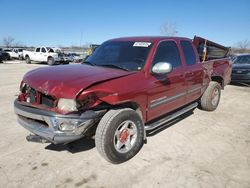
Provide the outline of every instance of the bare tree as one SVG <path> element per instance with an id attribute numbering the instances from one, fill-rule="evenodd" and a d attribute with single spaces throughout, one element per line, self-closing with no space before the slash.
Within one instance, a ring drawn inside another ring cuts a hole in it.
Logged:
<path id="1" fill-rule="evenodd" d="M 3 40 L 3 46 L 4 44 L 7 48 L 12 46 L 15 40 L 12 36 L 7 36 L 9 37 L 4 37 Z"/>
<path id="2" fill-rule="evenodd" d="M 17 47 L 25 47 L 24 43 L 20 41 L 16 41 L 15 43 L 14 41 L 12 46 Z"/>
<path id="3" fill-rule="evenodd" d="M 239 50 L 245 50 L 249 48 L 250 46 L 250 42 L 248 40 L 244 40 L 237 43 L 237 48 L 239 48 Z"/>
<path id="4" fill-rule="evenodd" d="M 161 33 L 166 36 L 173 36 L 177 35 L 178 31 L 177 32 L 176 25 L 173 23 L 167 22 L 163 24 L 162 24 L 160 28 Z"/>

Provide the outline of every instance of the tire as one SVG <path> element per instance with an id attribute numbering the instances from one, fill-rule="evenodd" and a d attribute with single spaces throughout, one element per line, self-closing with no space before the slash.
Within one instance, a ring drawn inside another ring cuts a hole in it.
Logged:
<path id="1" fill-rule="evenodd" d="M 220 101 L 221 91 L 221 86 L 218 82 L 212 81 L 211 81 L 208 87 L 204 93 L 203 94 L 200 100 L 200 107 L 202 110 L 209 111 L 214 111 L 217 107 Z"/>
<path id="2" fill-rule="evenodd" d="M 54 58 L 53 57 L 49 57 L 47 61 L 48 65 L 52 66 L 53 65 L 55 64 Z"/>
<path id="3" fill-rule="evenodd" d="M 11 60 L 11 56 L 8 54 L 6 58 L 6 60 Z"/>
<path id="4" fill-rule="evenodd" d="M 31 62 L 30 57 L 28 56 L 25 57 L 26 64 L 30 64 Z"/>
<path id="5" fill-rule="evenodd" d="M 98 124 L 95 136 L 95 141 L 96 147 L 101 156 L 111 163 L 116 164 L 122 163 L 132 158 L 139 152 L 142 147 L 144 143 L 144 125 L 139 115 L 134 110 L 127 108 L 123 109 L 111 110 L 106 113 Z"/>

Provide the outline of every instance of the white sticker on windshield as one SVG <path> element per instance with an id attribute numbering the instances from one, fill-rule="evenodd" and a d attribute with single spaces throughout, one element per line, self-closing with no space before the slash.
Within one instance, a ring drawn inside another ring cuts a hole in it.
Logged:
<path id="1" fill-rule="evenodd" d="M 149 42 L 136 42 L 132 45 L 135 47 L 148 47 L 152 44 Z"/>

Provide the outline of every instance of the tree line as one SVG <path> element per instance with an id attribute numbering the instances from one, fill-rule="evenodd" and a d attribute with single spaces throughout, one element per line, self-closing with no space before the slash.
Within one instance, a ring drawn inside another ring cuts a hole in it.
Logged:
<path id="1" fill-rule="evenodd" d="M 160 28 L 160 31 L 162 35 L 167 36 L 175 36 L 179 33 L 178 32 L 176 25 L 173 23 L 167 22 L 163 24 L 162 24 Z M 2 38 L 2 45 L 6 47 L 6 48 L 15 47 L 27 47 L 22 42 L 15 40 L 15 38 L 11 36 L 7 36 Z M 237 53 L 243 53 L 250 52 L 250 41 L 248 40 L 242 40 L 244 41 L 240 41 L 233 47 L 232 48 L 232 52 Z"/>

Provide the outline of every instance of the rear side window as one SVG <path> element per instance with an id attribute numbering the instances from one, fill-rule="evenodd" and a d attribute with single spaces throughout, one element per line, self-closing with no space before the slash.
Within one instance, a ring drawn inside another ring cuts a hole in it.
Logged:
<path id="1" fill-rule="evenodd" d="M 44 49 L 43 47 L 41 51 L 44 53 L 46 53 L 45 47 Z"/>
<path id="2" fill-rule="evenodd" d="M 188 41 L 181 41 L 181 46 L 185 57 L 186 63 L 189 66 L 194 65 L 196 61 L 196 56 L 193 48 L 191 43 Z"/>
<path id="3" fill-rule="evenodd" d="M 179 53 L 176 43 L 173 41 L 163 41 L 165 42 L 161 42 L 158 47 L 155 55 L 154 58 L 152 66 L 159 62 L 167 62 L 171 64 L 173 68 L 179 67 L 181 64 L 180 60 Z"/>

